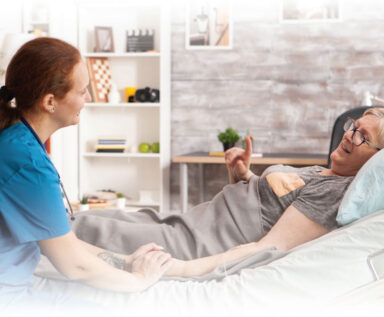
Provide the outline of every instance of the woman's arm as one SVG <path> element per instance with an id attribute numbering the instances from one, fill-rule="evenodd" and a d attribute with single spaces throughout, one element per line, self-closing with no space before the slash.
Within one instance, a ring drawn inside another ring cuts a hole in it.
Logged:
<path id="1" fill-rule="evenodd" d="M 219 266 L 242 259 L 262 250 L 272 247 L 283 250 L 288 250 L 306 242 L 317 238 L 329 232 L 326 228 L 310 219 L 291 205 L 287 208 L 283 214 L 267 235 L 263 237 L 260 241 L 239 246 L 217 255 L 197 259 L 189 261 L 183 261 L 172 259 L 173 264 L 170 270 L 165 274 L 170 275 L 174 273 L 184 276 L 197 276 L 207 274 Z"/>
<path id="2" fill-rule="evenodd" d="M 126 292 L 142 291 L 157 281 L 171 265 L 170 259 L 170 255 L 160 251 L 153 251 L 143 254 L 133 261 L 132 266 L 132 273 L 113 267 L 95 255 L 99 248 L 95 247 L 90 250 L 71 232 L 67 234 L 56 238 L 44 240 L 38 242 L 43 252 L 63 275 L 72 280 L 78 280 L 92 286 L 108 290 Z"/>

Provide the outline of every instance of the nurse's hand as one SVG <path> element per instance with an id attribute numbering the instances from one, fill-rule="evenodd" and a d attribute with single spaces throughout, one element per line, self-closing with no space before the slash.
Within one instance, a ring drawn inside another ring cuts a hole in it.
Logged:
<path id="1" fill-rule="evenodd" d="M 236 183 L 242 180 L 247 182 L 253 174 L 250 170 L 250 163 L 252 151 L 252 145 L 251 138 L 249 135 L 246 139 L 246 146 L 245 150 L 240 148 L 236 147 L 230 149 L 225 152 L 225 160 L 229 175 L 230 183 Z"/>
<path id="2" fill-rule="evenodd" d="M 153 284 L 158 281 L 171 266 L 172 265 L 171 258 L 170 254 L 159 251 L 152 251 L 147 253 L 140 256 L 132 262 L 132 274 L 137 278 L 143 289 L 145 289 Z"/>
<path id="3" fill-rule="evenodd" d="M 150 244 L 146 244 L 138 248 L 136 251 L 129 255 L 126 255 L 124 258 L 127 263 L 128 264 L 132 264 L 135 260 L 144 255 L 152 251 L 163 251 L 164 249 L 163 247 L 158 245 L 154 243 L 148 243 Z"/>

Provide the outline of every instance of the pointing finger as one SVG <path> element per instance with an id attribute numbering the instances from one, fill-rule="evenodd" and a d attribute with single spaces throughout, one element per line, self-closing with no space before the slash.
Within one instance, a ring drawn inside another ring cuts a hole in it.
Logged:
<path id="1" fill-rule="evenodd" d="M 246 138 L 246 142 L 245 155 L 247 156 L 251 156 L 252 152 L 252 147 L 251 136 L 247 136 Z"/>

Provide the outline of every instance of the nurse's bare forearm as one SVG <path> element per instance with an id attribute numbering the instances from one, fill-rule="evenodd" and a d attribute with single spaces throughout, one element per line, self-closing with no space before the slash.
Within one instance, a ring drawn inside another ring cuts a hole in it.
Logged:
<path id="1" fill-rule="evenodd" d="M 87 251 L 103 260 L 105 262 L 119 269 L 125 269 L 125 270 L 129 269 L 129 264 L 131 263 L 131 259 L 130 255 L 127 255 L 115 253 L 98 247 L 88 243 L 82 240 L 78 239 L 79 242 Z"/>
<path id="2" fill-rule="evenodd" d="M 79 239 L 77 239 L 79 244 L 83 247 L 90 253 L 97 256 L 100 253 L 105 252 L 109 252 L 109 251 L 98 247 L 84 241 Z"/>
<path id="3" fill-rule="evenodd" d="M 107 290 L 123 292 L 135 292 L 143 290 L 149 286 L 139 275 L 130 273 L 107 264 L 103 261 L 97 262 L 97 258 L 89 259 L 89 265 L 85 266 L 80 270 L 72 272 L 72 275 L 68 276 L 71 280 L 78 280 L 95 287 Z"/>
<path id="4" fill-rule="evenodd" d="M 116 268 L 110 265 L 84 248 L 84 244 L 80 242 L 72 232 L 66 234 L 55 238 L 38 241 L 40 247 L 59 272 L 69 279 L 84 282 L 89 285 L 107 290 L 127 292 L 138 291 L 143 290 L 155 282 L 156 279 L 151 276 L 154 268 L 150 266 L 153 262 L 145 262 L 147 270 L 130 273 Z M 148 263 L 150 268 L 148 270 Z"/>
<path id="5" fill-rule="evenodd" d="M 83 247 L 87 249 L 87 251 L 95 255 L 97 255 L 102 252 L 106 252 L 109 251 L 91 244 L 79 239 L 78 240 L 79 242 Z"/>

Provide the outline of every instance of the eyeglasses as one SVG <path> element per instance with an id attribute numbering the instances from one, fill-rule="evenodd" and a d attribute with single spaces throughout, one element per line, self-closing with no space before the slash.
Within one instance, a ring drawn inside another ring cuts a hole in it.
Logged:
<path id="1" fill-rule="evenodd" d="M 372 147 L 378 151 L 382 150 L 367 140 L 364 136 L 355 126 L 355 121 L 351 118 L 347 118 L 347 119 L 344 125 L 344 130 L 345 132 L 349 131 L 353 131 L 352 137 L 352 142 L 355 146 L 359 146 L 364 143 L 365 143 Z"/>

